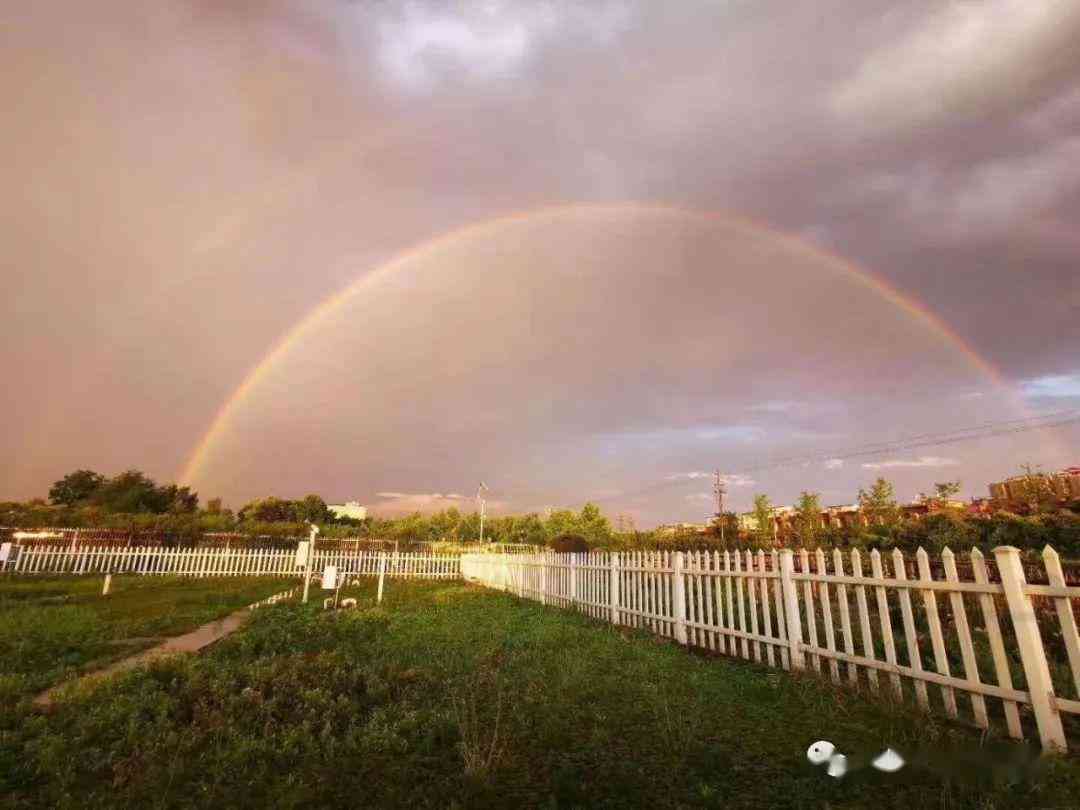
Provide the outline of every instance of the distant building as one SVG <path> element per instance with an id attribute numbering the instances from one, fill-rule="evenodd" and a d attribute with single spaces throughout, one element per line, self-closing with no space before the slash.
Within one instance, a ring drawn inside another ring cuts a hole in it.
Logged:
<path id="1" fill-rule="evenodd" d="M 360 520 L 366 519 L 367 515 L 367 508 L 356 501 L 350 501 L 344 504 L 329 504 L 328 508 L 337 518 L 348 518 Z"/>
<path id="2" fill-rule="evenodd" d="M 655 530 L 658 534 L 670 536 L 681 534 L 688 534 L 703 533 L 709 528 L 704 524 L 685 523 L 667 524 L 660 524 Z"/>
<path id="3" fill-rule="evenodd" d="M 1033 476 L 1045 485 L 1047 492 L 1055 502 L 1062 504 L 1072 501 L 1080 501 L 1080 467 L 1072 466 L 1053 473 L 1037 473 Z M 989 484 L 990 500 L 1003 509 L 1012 506 L 1026 506 L 1032 498 L 1033 493 L 1029 492 L 1030 484 L 1028 476 L 1023 475 L 1012 477 L 1002 481 Z"/>

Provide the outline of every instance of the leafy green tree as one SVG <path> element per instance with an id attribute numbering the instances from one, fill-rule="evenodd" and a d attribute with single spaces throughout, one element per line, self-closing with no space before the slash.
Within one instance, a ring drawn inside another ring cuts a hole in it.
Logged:
<path id="1" fill-rule="evenodd" d="M 91 470 L 80 469 L 68 474 L 51 486 L 49 493 L 49 499 L 54 504 L 72 506 L 89 499 L 102 487 L 106 480 L 104 476 Z"/>
<path id="2" fill-rule="evenodd" d="M 858 501 L 860 510 L 870 524 L 889 527 L 894 526 L 899 522 L 900 514 L 896 499 L 893 485 L 883 477 L 879 477 L 868 491 L 860 488 L 858 495 Z"/>
<path id="3" fill-rule="evenodd" d="M 560 553 L 583 553 L 589 551 L 589 545 L 586 539 L 581 534 L 567 533 L 563 533 L 553 538 L 550 545 L 553 551 Z"/>
<path id="4" fill-rule="evenodd" d="M 177 513 L 192 513 L 198 510 L 198 494 L 191 492 L 188 487 L 182 487 L 172 484 L 165 487 L 159 487 L 157 495 L 159 509 L 154 511 Z"/>
<path id="5" fill-rule="evenodd" d="M 239 517 L 241 521 L 250 521 L 268 523 L 294 522 L 296 519 L 293 502 L 271 496 L 262 499 L 258 499 L 247 504 L 240 510 Z"/>
<path id="6" fill-rule="evenodd" d="M 822 509 L 820 501 L 820 494 L 803 491 L 796 505 L 796 530 L 800 543 L 805 546 L 813 546 L 823 528 Z"/>
<path id="7" fill-rule="evenodd" d="M 754 506 L 753 511 L 755 522 L 755 530 L 754 535 L 758 544 L 762 546 L 772 545 L 774 529 L 773 521 L 774 515 L 774 508 L 766 494 L 756 494 L 753 501 Z"/>
<path id="8" fill-rule="evenodd" d="M 947 505 L 949 501 L 953 500 L 958 496 L 961 489 L 961 481 L 947 481 L 945 482 L 939 482 L 934 484 L 935 490 L 935 498 L 941 506 Z"/>
<path id="9" fill-rule="evenodd" d="M 590 502 L 584 505 L 578 517 L 579 531 L 591 545 L 603 544 L 610 539 L 612 532 L 610 522 L 607 517 L 602 514 L 598 506 Z"/>
<path id="10" fill-rule="evenodd" d="M 1036 514 L 1054 511 L 1056 499 L 1051 482 L 1049 477 L 1029 464 L 1024 464 L 1021 468 L 1023 472 L 1021 488 L 1025 505 L 1030 512 Z"/>
<path id="11" fill-rule="evenodd" d="M 304 498 L 293 503 L 293 512 L 296 520 L 313 523 L 323 523 L 329 521 L 333 516 L 324 500 L 316 494 L 309 494 Z"/>
<path id="12" fill-rule="evenodd" d="M 175 485 L 160 486 L 139 470 L 131 469 L 105 481 L 92 495 L 91 501 L 108 512 L 132 514 L 151 513 L 155 514 L 176 513 L 188 513 L 196 511 L 198 506 L 198 495 L 188 488 Z"/>
<path id="13" fill-rule="evenodd" d="M 546 532 L 549 537 L 555 537 L 561 534 L 578 533 L 579 525 L 578 514 L 570 510 L 562 509 L 564 510 L 553 510 L 548 516 L 545 522 L 545 528 Z"/>

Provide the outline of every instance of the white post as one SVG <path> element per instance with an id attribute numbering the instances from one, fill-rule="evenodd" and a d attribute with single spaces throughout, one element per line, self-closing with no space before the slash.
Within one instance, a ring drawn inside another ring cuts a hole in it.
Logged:
<path id="1" fill-rule="evenodd" d="M 303 603 L 308 603 L 309 593 L 311 567 L 313 563 L 315 544 L 315 540 L 319 530 L 317 526 L 312 525 L 310 531 L 310 541 L 308 549 L 305 567 L 303 598 Z"/>
<path id="2" fill-rule="evenodd" d="M 378 590 L 377 597 L 377 604 L 381 604 L 383 597 L 385 572 L 386 566 L 386 551 L 380 551 L 379 568 Z"/>
<path id="3" fill-rule="evenodd" d="M 102 594 L 104 596 L 109 594 L 111 585 L 111 573 L 107 573 L 104 580 Z"/>
<path id="4" fill-rule="evenodd" d="M 612 553 L 610 556 L 610 594 L 611 608 L 610 619 L 611 623 L 615 625 L 619 624 L 620 618 L 620 613 L 619 609 L 620 601 L 620 570 L 618 553 Z"/>
<path id="5" fill-rule="evenodd" d="M 802 647 L 802 632 L 796 585 L 792 577 L 794 572 L 793 553 L 791 549 L 782 549 L 780 555 L 781 589 L 783 600 L 791 666 L 795 670 L 805 669 L 805 659 Z"/>
<path id="6" fill-rule="evenodd" d="M 1026 581 L 1018 548 L 1010 546 L 1003 546 L 993 549 L 1019 649 L 1032 706 L 1044 752 L 1065 752 L 1066 742 L 1061 719 L 1057 706 L 1045 652 L 1031 599 L 1024 591 Z"/>
<path id="7" fill-rule="evenodd" d="M 673 593 L 675 628 L 675 635 L 678 643 L 686 645 L 688 640 L 686 624 L 686 601 L 684 567 L 684 554 L 681 550 L 674 554 L 673 567 Z"/>
<path id="8" fill-rule="evenodd" d="M 572 606 L 576 606 L 577 602 L 577 578 L 576 574 L 577 568 L 576 562 L 577 558 L 577 553 L 571 553 L 569 562 L 570 588 L 570 602 Z"/>

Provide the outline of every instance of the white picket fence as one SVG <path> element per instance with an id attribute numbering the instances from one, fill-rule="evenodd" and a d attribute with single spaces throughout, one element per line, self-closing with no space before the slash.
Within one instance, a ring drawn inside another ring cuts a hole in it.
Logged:
<path id="1" fill-rule="evenodd" d="M 935 580 L 928 555 L 921 548 L 916 556 L 918 577 L 909 579 L 901 552 L 886 556 L 870 551 L 868 575 L 860 551 L 806 552 L 663 552 L 463 556 L 461 566 L 463 578 L 551 605 L 576 609 L 600 620 L 645 629 L 679 642 L 785 669 L 827 671 L 833 682 L 842 682 L 901 698 L 912 695 L 920 709 L 930 710 L 929 686 L 935 687 L 934 706 L 951 718 L 963 717 L 981 728 L 989 727 L 988 698 L 1013 738 L 1024 737 L 1021 715 L 1032 717 L 1045 750 L 1065 750 L 1066 742 L 1061 713 L 1080 714 L 1080 640 L 1072 604 L 1080 599 L 1080 587 L 1066 587 L 1057 553 L 1047 546 L 1043 556 L 1049 585 L 1027 584 L 1018 549 L 1002 546 L 993 550 L 1001 582 L 992 582 L 982 553 L 970 552 L 971 581 L 959 580 L 956 555 L 945 549 L 941 558 L 944 577 Z M 1040 633 L 1035 608 L 1045 606 L 1044 619 L 1060 629 L 1065 656 L 1048 654 Z M 1055 694 L 1050 665 L 1056 670 L 1071 698 Z M 1013 667 L 1028 685 L 1025 690 L 1014 685 Z M 965 694 L 967 705 L 958 706 L 957 693 Z M 932 656 L 932 669 L 923 666 L 926 654 Z M 898 607 L 900 632 L 893 627 Z M 999 608 L 1007 621 L 1003 634 Z"/>
<path id="2" fill-rule="evenodd" d="M 274 550 L 192 547 L 158 547 L 58 546 L 41 544 L 12 547 L 7 561 L 0 564 L 0 572 L 19 574 L 62 574 L 127 573 L 145 575 L 173 575 L 199 577 L 232 576 L 303 576 L 304 566 L 296 566 L 296 550 Z M 339 574 L 347 576 L 378 575 L 380 557 L 386 557 L 386 576 L 398 578 L 452 579 L 460 577 L 460 556 L 454 555 L 419 554 L 364 550 L 320 550 L 317 546 L 312 559 L 311 572 L 318 573 L 331 564 L 337 566 Z"/>

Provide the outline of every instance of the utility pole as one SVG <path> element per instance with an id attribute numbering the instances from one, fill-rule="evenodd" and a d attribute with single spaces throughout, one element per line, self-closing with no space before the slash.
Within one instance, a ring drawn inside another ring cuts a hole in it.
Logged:
<path id="1" fill-rule="evenodd" d="M 714 472 L 714 493 L 716 497 L 716 503 L 717 507 L 716 516 L 720 529 L 721 546 L 724 544 L 725 536 L 723 505 L 723 497 L 726 492 L 723 479 L 718 468 Z"/>
<path id="2" fill-rule="evenodd" d="M 486 485 L 481 481 L 476 498 L 479 504 L 480 522 L 480 534 L 479 541 L 482 546 L 483 543 L 483 534 L 485 511 L 485 501 L 482 495 L 483 492 L 487 491 Z"/>

